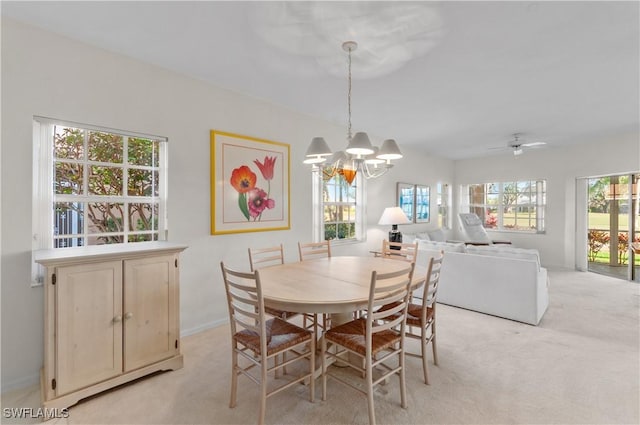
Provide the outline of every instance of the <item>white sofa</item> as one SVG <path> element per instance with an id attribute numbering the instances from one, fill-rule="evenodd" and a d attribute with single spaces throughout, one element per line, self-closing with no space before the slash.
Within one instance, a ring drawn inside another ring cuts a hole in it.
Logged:
<path id="1" fill-rule="evenodd" d="M 439 303 L 450 305 L 534 325 L 539 323 L 549 304 L 547 270 L 540 266 L 538 250 L 515 248 L 509 245 L 467 246 L 462 243 L 450 243 L 419 240 L 417 263 L 426 266 L 431 256 L 437 255 L 440 250 L 445 251 L 437 297 Z"/>

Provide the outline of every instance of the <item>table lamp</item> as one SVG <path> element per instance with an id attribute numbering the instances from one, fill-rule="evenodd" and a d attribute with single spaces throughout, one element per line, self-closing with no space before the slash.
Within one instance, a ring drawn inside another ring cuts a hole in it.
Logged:
<path id="1" fill-rule="evenodd" d="M 389 233 L 389 241 L 402 243 L 402 235 L 397 226 L 400 224 L 410 224 L 411 222 L 407 217 L 404 211 L 399 207 L 386 207 L 378 223 L 380 225 L 392 225 L 392 229 Z M 399 247 L 392 247 L 395 249 L 399 249 Z"/>

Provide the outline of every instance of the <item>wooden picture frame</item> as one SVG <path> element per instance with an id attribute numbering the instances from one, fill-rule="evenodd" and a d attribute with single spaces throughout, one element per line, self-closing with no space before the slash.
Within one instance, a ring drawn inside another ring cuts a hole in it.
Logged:
<path id="1" fill-rule="evenodd" d="M 281 230 L 290 230 L 290 146 L 283 143 L 215 130 L 210 131 L 211 189 L 211 234 L 216 235 L 236 233 Z"/>

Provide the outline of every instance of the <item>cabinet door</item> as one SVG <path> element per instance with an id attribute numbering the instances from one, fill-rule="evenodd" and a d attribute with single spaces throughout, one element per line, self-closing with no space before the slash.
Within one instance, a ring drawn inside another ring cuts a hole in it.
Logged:
<path id="1" fill-rule="evenodd" d="M 57 369 L 55 374 L 57 383 L 56 392 L 59 395 L 111 378 L 122 373 L 122 324 L 120 320 L 122 316 L 122 261 L 98 263 L 60 267 L 56 270 L 57 279 L 55 292 L 57 308 L 56 317 L 56 347 Z"/>
<path id="2" fill-rule="evenodd" d="M 178 334 L 179 330 L 177 272 L 177 255 L 165 255 L 125 261 L 124 270 L 124 363 L 125 371 L 129 371 L 170 357 L 178 353 Z"/>

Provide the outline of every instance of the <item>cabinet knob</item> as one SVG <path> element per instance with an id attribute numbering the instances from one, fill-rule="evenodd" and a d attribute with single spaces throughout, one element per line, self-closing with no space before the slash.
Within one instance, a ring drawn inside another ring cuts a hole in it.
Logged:
<path id="1" fill-rule="evenodd" d="M 122 316 L 120 315 L 118 315 L 114 317 L 113 320 L 114 323 L 117 323 L 122 321 Z"/>
<path id="2" fill-rule="evenodd" d="M 124 316 L 125 319 L 131 319 L 133 317 L 133 313 L 131 312 L 127 312 Z"/>

